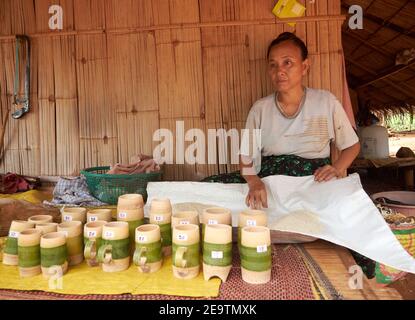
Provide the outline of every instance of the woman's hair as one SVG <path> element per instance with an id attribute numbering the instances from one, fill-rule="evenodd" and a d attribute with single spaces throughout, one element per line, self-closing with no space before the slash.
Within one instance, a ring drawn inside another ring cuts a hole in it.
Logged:
<path id="1" fill-rule="evenodd" d="M 294 34 L 290 32 L 285 32 L 280 34 L 277 38 L 272 41 L 268 48 L 267 57 L 268 58 L 273 47 L 276 46 L 281 43 L 286 41 L 290 41 L 300 49 L 303 62 L 308 56 L 308 50 L 304 42 L 298 37 Z"/>

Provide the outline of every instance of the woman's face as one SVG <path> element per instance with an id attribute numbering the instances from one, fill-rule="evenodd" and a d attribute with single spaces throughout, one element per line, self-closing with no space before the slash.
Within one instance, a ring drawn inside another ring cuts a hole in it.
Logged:
<path id="1" fill-rule="evenodd" d="M 303 61 L 300 48 L 290 41 L 284 41 L 271 49 L 268 61 L 268 72 L 275 90 L 281 92 L 287 92 L 294 88 L 302 85 L 302 79 L 307 73 L 309 66 L 308 59 Z"/>

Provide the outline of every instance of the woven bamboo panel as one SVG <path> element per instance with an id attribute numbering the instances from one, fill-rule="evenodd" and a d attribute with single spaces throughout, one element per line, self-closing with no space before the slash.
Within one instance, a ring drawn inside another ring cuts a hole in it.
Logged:
<path id="1" fill-rule="evenodd" d="M 152 155 L 157 142 L 153 142 L 153 134 L 159 127 L 159 115 L 157 109 L 156 111 L 140 112 L 117 112 L 117 123 L 118 151 L 119 161 L 123 163 L 129 163 L 132 156 L 139 154 Z"/>
<path id="2" fill-rule="evenodd" d="M 247 114 L 255 101 L 274 92 L 267 74 L 266 50 L 270 42 L 283 31 L 293 31 L 306 42 L 310 53 L 311 69 L 303 84 L 313 87 L 329 89 L 341 100 L 343 84 L 342 69 L 341 20 L 298 22 L 295 27 L 279 22 L 271 12 L 276 0 L 60 0 L 64 15 L 62 35 L 48 29 L 49 7 L 55 3 L 51 0 L 2 0 L 0 5 L 0 104 L 2 117 L 11 107 L 14 75 L 14 35 L 24 33 L 32 35 L 31 113 L 20 120 L 11 120 L 6 128 L 5 141 L 5 156 L 0 165 L 0 170 L 35 175 L 75 175 L 83 168 L 129 161 L 131 156 L 140 153 L 150 154 L 158 143 L 153 141 L 153 132 L 161 127 L 175 131 L 176 120 L 185 120 L 185 130 L 196 128 L 208 135 L 208 129 L 240 130 L 244 127 Z M 170 180 L 198 180 L 209 175 L 237 170 L 237 165 L 228 164 L 194 164 L 165 166 L 165 177 Z M 300 0 L 306 7 L 306 17 L 327 15 L 336 16 L 340 15 L 340 1 L 317 0 L 313 2 Z M 216 145 L 216 156 L 231 155 L 231 143 L 225 147 Z M 23 70 L 21 65 L 21 90 L 23 87 Z"/>
<path id="3" fill-rule="evenodd" d="M 109 81 L 111 89 L 109 93 L 111 109 L 124 112 L 151 111 L 158 111 L 158 93 L 157 72 L 156 49 L 154 32 L 144 32 L 144 33 L 124 35 L 111 35 L 107 37 L 108 49 L 108 53 Z"/>

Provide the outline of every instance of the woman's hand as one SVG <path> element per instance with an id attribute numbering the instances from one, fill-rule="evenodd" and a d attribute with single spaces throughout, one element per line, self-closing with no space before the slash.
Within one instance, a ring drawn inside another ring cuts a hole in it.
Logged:
<path id="1" fill-rule="evenodd" d="M 267 201 L 267 195 L 265 185 L 261 180 L 261 179 L 257 177 L 248 182 L 249 190 L 249 192 L 246 198 L 246 205 L 252 209 L 257 209 L 268 208 Z"/>
<path id="2" fill-rule="evenodd" d="M 328 181 L 335 177 L 337 178 L 337 177 L 341 176 L 341 174 L 339 170 L 335 167 L 331 165 L 325 165 L 325 166 L 318 168 L 314 173 L 315 181 L 319 182 Z"/>

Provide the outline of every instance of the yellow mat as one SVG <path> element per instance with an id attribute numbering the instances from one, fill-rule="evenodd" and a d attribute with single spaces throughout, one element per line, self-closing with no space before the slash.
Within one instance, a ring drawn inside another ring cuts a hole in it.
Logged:
<path id="1" fill-rule="evenodd" d="M 170 295 L 190 297 L 217 297 L 219 294 L 220 280 L 215 278 L 209 281 L 205 281 L 201 272 L 197 278 L 190 280 L 181 280 L 174 277 L 172 273 L 171 258 L 164 260 L 164 265 L 158 272 L 151 274 L 145 274 L 139 273 L 136 267 L 131 265 L 129 269 L 123 272 L 113 273 L 106 273 L 102 271 L 100 267 L 91 268 L 87 266 L 85 262 L 78 266 L 70 268 L 67 274 L 62 277 L 62 289 L 54 288 L 59 283 L 53 280 L 49 281 L 41 275 L 30 278 L 20 278 L 18 270 L 18 267 L 6 266 L 0 263 L 0 289 L 27 290 L 35 290 L 65 294 L 74 294 L 78 295 L 95 294 L 153 294 Z"/>
<path id="2" fill-rule="evenodd" d="M 45 279 L 40 275 L 30 278 L 20 278 L 19 274 L 18 267 L 5 266 L 1 263 L 2 259 L 1 250 L 5 238 L 0 238 L 0 289 L 28 290 L 36 290 L 66 294 L 75 294 L 79 295 L 92 294 L 122 294 L 126 293 L 135 294 L 149 294 L 172 295 L 190 297 L 217 297 L 219 294 L 220 280 L 215 278 L 209 281 L 205 281 L 201 272 L 197 278 L 190 280 L 181 280 L 174 277 L 172 271 L 171 257 L 164 261 L 163 266 L 158 272 L 151 274 L 141 274 L 136 267 L 131 265 L 129 269 L 123 272 L 115 273 L 105 273 L 99 267 L 93 268 L 87 266 L 85 262 L 78 266 L 70 267 L 68 272 L 62 279 L 62 289 L 52 287 L 54 283 L 56 287 L 56 281 L 49 284 L 49 280 Z M 12 195 L 6 195 L 0 194 L 0 198 L 10 198 L 28 201 L 34 203 L 40 203 L 44 200 L 50 200 L 50 197 L 45 193 L 35 190 Z M 113 210 L 113 214 L 116 218 L 116 206 L 107 206 Z"/>
<path id="3" fill-rule="evenodd" d="M 36 204 L 42 203 L 44 200 L 51 201 L 53 197 L 50 193 L 40 191 L 36 190 L 31 190 L 25 192 L 13 194 L 0 194 L 0 198 L 9 198 L 17 200 L 23 200 Z"/>

